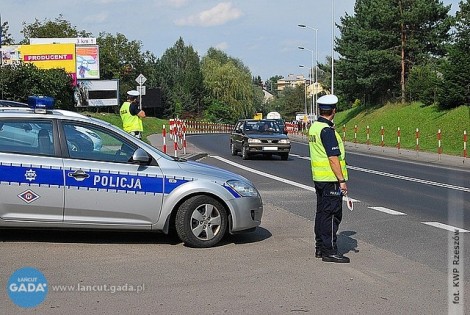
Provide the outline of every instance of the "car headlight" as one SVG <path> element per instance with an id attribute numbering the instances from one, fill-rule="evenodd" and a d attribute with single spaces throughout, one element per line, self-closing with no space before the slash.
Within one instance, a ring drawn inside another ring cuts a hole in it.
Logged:
<path id="1" fill-rule="evenodd" d="M 261 140 L 257 139 L 248 138 L 248 143 L 261 143 Z"/>
<path id="2" fill-rule="evenodd" d="M 230 180 L 226 182 L 228 186 L 229 186 L 242 196 L 245 197 L 251 197 L 258 196 L 258 192 L 255 187 L 246 182 L 238 180 Z"/>
<path id="3" fill-rule="evenodd" d="M 290 140 L 288 139 L 282 139 L 278 142 L 284 144 L 289 144 L 290 142 Z"/>

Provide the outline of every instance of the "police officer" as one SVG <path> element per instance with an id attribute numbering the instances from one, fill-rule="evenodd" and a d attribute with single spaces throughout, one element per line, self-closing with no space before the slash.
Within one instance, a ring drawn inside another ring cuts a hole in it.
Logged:
<path id="1" fill-rule="evenodd" d="M 342 195 L 347 193 L 347 186 L 348 174 L 345 161 L 345 152 L 344 145 L 340 136 L 335 130 L 333 121 L 336 111 L 336 106 L 338 102 L 338 98 L 334 95 L 326 95 L 319 98 L 317 101 L 320 117 L 313 123 L 309 129 L 309 146 L 311 162 L 312 175 L 316 191 L 317 205 L 314 228 L 315 236 L 315 257 L 320 258 L 324 261 L 328 262 L 343 263 L 349 263 L 349 258 L 338 253 L 337 248 L 337 233 L 342 217 Z"/>
<path id="2" fill-rule="evenodd" d="M 139 101 L 138 103 L 139 92 L 135 90 L 127 91 L 127 101 L 123 103 L 120 109 L 120 114 L 122 121 L 123 125 L 123 129 L 127 132 L 140 139 L 142 138 L 143 126 L 142 119 L 146 117 L 145 112 L 139 108 Z"/>

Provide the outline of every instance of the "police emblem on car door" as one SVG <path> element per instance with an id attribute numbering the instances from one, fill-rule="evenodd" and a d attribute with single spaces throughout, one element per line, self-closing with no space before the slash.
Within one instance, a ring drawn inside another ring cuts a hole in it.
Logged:
<path id="1" fill-rule="evenodd" d="M 53 223 L 62 222 L 63 218 L 64 192 L 63 159 L 57 156 L 55 146 L 57 138 L 51 121 L 47 120 L 15 119 L 7 119 L 0 122 L 0 182 L 2 194 L 0 198 L 0 216 L 3 221 L 27 221 L 32 224 L 48 222 Z"/>

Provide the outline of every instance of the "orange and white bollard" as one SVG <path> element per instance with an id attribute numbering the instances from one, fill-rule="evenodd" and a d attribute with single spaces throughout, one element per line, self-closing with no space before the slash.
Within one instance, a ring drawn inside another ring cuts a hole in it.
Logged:
<path id="1" fill-rule="evenodd" d="M 174 142 L 174 157 L 178 157 L 178 142 L 177 142 L 178 140 L 176 136 L 175 135 Z"/>
<path id="2" fill-rule="evenodd" d="M 416 150 L 418 153 L 419 149 L 419 130 L 417 127 L 416 132 Z"/>
<path id="3" fill-rule="evenodd" d="M 163 126 L 162 132 L 163 144 L 163 153 L 167 154 L 165 153 L 167 153 L 166 140 L 166 128 L 164 124 Z"/>
<path id="4" fill-rule="evenodd" d="M 385 127 L 381 126 L 381 145 L 383 149 L 384 146 L 384 128 Z"/>
<path id="5" fill-rule="evenodd" d="M 366 129 L 367 144 L 369 147 L 370 143 L 370 128 L 371 127 L 367 126 Z"/>
<path id="6" fill-rule="evenodd" d="M 463 153 L 465 159 L 467 156 L 467 132 L 468 131 L 464 130 L 464 134 L 463 141 L 464 139 L 463 148 Z"/>
<path id="7" fill-rule="evenodd" d="M 183 131 L 183 135 L 182 133 L 183 139 L 183 154 L 186 154 L 186 144 L 187 146 L 186 139 L 186 126 L 184 123 L 182 129 Z"/>
<path id="8" fill-rule="evenodd" d="M 355 125 L 354 130 L 354 143 L 357 143 L 357 125 Z"/>
<path id="9" fill-rule="evenodd" d="M 440 156 L 442 152 L 441 141 L 441 129 L 438 129 L 437 137 L 438 143 L 438 151 L 439 159 L 440 161 Z"/>
<path id="10" fill-rule="evenodd" d="M 400 144 L 401 134 L 400 127 L 398 127 L 397 130 L 397 148 L 399 154 L 400 148 Z"/>

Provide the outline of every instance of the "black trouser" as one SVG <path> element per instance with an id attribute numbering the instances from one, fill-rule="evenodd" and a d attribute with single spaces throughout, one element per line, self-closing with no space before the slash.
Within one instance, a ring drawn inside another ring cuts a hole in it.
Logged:
<path id="1" fill-rule="evenodd" d="M 338 182 L 314 182 L 317 199 L 317 206 L 314 229 L 316 248 L 321 250 L 323 255 L 328 255 L 337 254 L 337 232 L 342 219 L 342 196 Z"/>

